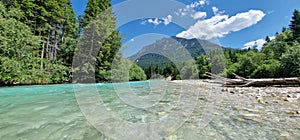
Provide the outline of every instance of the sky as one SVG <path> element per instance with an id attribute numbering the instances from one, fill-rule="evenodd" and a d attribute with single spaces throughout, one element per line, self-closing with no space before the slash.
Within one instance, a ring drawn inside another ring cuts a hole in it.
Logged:
<path id="1" fill-rule="evenodd" d="M 195 38 L 205 39 L 225 47 L 236 48 L 242 49 L 256 45 L 260 48 L 264 42 L 265 37 L 268 36 L 272 39 L 276 32 L 281 32 L 282 28 L 289 26 L 294 9 L 300 9 L 300 0 L 112 0 L 113 10 L 116 16 L 118 29 L 123 37 L 123 46 L 122 50 L 125 56 L 130 56 L 139 51 L 142 47 L 150 44 L 164 37 L 175 36 L 188 39 Z M 83 14 L 86 7 L 87 0 L 71 0 L 74 9 L 77 15 Z"/>

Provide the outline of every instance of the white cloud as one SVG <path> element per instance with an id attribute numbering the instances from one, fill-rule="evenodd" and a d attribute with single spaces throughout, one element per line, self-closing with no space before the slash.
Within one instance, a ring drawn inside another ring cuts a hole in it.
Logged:
<path id="1" fill-rule="evenodd" d="M 172 17 L 173 16 L 169 15 L 165 18 L 152 18 L 146 19 L 141 22 L 142 25 L 146 25 L 147 23 L 154 24 L 156 26 L 162 23 L 167 26 L 169 24 L 172 22 Z"/>
<path id="2" fill-rule="evenodd" d="M 244 44 L 244 48 L 242 49 L 247 49 L 252 48 L 256 46 L 257 49 L 260 50 L 261 50 L 263 46 L 266 42 L 265 39 L 258 39 L 258 40 L 247 42 L 249 43 Z M 269 38 L 272 40 L 275 39 L 275 36 L 273 36 Z"/>
<path id="3" fill-rule="evenodd" d="M 156 18 L 154 20 L 152 19 L 148 19 L 148 23 L 151 23 L 155 25 L 156 26 L 160 24 L 162 22 L 158 20 L 160 19 Z"/>
<path id="4" fill-rule="evenodd" d="M 197 12 L 193 14 L 191 14 L 191 17 L 194 19 L 201 19 L 206 17 L 207 15 L 207 13 L 205 12 L 200 12 L 202 11 L 198 12 Z"/>
<path id="5" fill-rule="evenodd" d="M 175 12 L 176 15 L 179 16 L 183 17 L 190 14 L 191 16 L 195 14 L 196 12 L 194 9 L 200 6 L 208 5 L 209 3 L 209 1 L 207 0 L 201 0 L 194 2 L 188 5 L 186 5 L 186 7 L 182 9 L 179 9 L 178 12 Z"/>
<path id="6" fill-rule="evenodd" d="M 164 25 L 167 25 L 171 23 L 172 21 L 172 17 L 173 16 L 169 15 L 165 18 L 162 18 Z"/>
<path id="7" fill-rule="evenodd" d="M 219 10 L 217 7 L 212 7 L 212 10 L 215 15 L 217 15 Z"/>
<path id="8" fill-rule="evenodd" d="M 174 13 L 177 14 L 175 15 L 182 17 L 186 16 L 187 15 L 189 14 L 187 13 L 194 13 L 192 12 L 193 10 L 188 4 L 185 8 L 177 10 L 179 11 Z"/>
<path id="9" fill-rule="evenodd" d="M 218 8 L 214 6 L 213 8 L 212 6 L 212 10 L 215 16 L 216 15 L 220 15 L 225 13 L 225 11 L 219 11 L 219 9 Z"/>
<path id="10" fill-rule="evenodd" d="M 140 24 L 145 25 L 147 24 L 147 20 L 142 20 Z"/>
<path id="11" fill-rule="evenodd" d="M 200 0 L 198 1 L 197 1 L 189 5 L 192 9 L 193 8 L 200 6 L 204 6 L 204 5 L 209 3 L 209 1 L 207 0 Z"/>
<path id="12" fill-rule="evenodd" d="M 204 5 L 209 2 L 205 0 L 200 0 L 199 3 L 200 5 Z"/>
<path id="13" fill-rule="evenodd" d="M 188 38 L 195 38 L 210 39 L 216 37 L 223 37 L 231 32 L 236 32 L 256 24 L 260 21 L 262 20 L 265 15 L 266 14 L 259 10 L 249 10 L 249 11 L 241 13 L 239 13 L 234 16 L 230 17 L 227 15 L 218 14 L 208 19 L 204 20 L 200 20 L 198 21 L 188 29 L 178 34 L 177 33 L 177 37 Z"/>

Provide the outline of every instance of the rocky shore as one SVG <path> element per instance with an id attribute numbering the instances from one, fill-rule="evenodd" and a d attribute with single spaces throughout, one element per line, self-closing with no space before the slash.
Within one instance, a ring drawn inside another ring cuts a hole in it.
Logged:
<path id="1" fill-rule="evenodd" d="M 300 106 L 300 87 L 298 86 L 286 87 L 288 86 L 278 86 L 258 87 L 224 87 L 220 84 L 219 84 L 212 80 L 178 80 L 176 81 L 172 81 L 173 83 L 177 83 L 185 85 L 193 85 L 202 87 L 211 88 L 213 92 L 213 90 L 221 90 L 221 92 L 238 96 L 246 96 L 250 98 L 256 99 L 258 103 L 263 104 L 267 104 L 278 103 L 282 101 L 286 102 L 299 103 Z"/>
<path id="2" fill-rule="evenodd" d="M 203 139 L 208 138 L 210 140 L 209 131 L 207 130 L 214 131 L 214 135 L 212 137 L 220 139 L 233 139 L 248 138 L 252 136 L 256 139 L 300 139 L 300 87 L 225 87 L 211 80 L 180 80 L 171 82 L 185 86 L 191 86 L 194 88 L 194 92 L 200 91 L 200 94 L 207 94 L 205 100 L 207 100 L 206 104 L 211 104 L 212 108 L 206 110 L 195 108 L 194 112 L 205 112 L 205 114 L 210 114 L 210 122 L 198 132 Z M 197 122 L 197 120 L 192 114 L 191 119 L 188 123 L 192 124 Z"/>

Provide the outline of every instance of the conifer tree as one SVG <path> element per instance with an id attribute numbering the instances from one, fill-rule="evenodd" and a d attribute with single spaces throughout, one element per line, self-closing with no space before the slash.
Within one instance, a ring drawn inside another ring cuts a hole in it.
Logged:
<path id="1" fill-rule="evenodd" d="M 293 34 L 293 39 L 298 39 L 300 36 L 300 14 L 299 10 L 294 10 L 293 16 L 291 21 L 290 26 L 289 24 L 291 30 Z"/>
<path id="2" fill-rule="evenodd" d="M 88 0 L 87 7 L 81 20 L 80 27 L 82 31 L 83 29 L 83 34 L 82 38 L 85 38 L 85 40 L 81 45 L 81 47 L 87 47 L 93 46 L 92 50 L 96 52 L 95 64 L 96 66 L 94 71 L 97 81 L 107 81 L 111 79 L 110 75 L 111 65 L 113 60 L 118 53 L 118 51 L 121 46 L 121 39 L 119 31 L 115 28 L 117 28 L 116 24 L 116 20 L 112 11 L 112 7 L 109 0 Z M 93 38 L 86 38 L 91 37 Z"/>

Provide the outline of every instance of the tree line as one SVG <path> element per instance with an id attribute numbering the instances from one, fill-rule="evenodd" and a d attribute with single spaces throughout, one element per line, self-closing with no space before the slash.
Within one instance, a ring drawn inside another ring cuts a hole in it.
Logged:
<path id="1" fill-rule="evenodd" d="M 72 78 L 74 72 L 82 72 L 77 70 L 77 67 L 73 67 L 73 57 L 76 49 L 83 50 L 89 50 L 91 40 L 95 42 L 94 46 L 95 50 L 93 57 L 94 63 L 86 72 L 90 72 L 95 73 L 95 78 L 97 82 L 104 81 L 112 81 L 111 68 L 114 58 L 120 59 L 114 61 L 126 61 L 127 65 L 133 65 L 130 69 L 132 78 L 129 80 L 144 80 L 145 76 L 142 70 L 134 64 L 128 61 L 123 57 L 115 57 L 122 55 L 117 52 L 121 46 L 121 37 L 119 32 L 116 28 L 115 18 L 111 8 L 110 0 L 88 0 L 87 6 L 84 14 L 77 18 L 71 4 L 70 0 L 49 0 L 45 1 L 29 0 L 1 0 L 0 5 L 0 85 L 27 84 L 37 84 L 58 83 L 71 82 Z M 98 28 L 93 28 L 93 35 L 100 37 L 103 35 L 103 30 L 110 31 L 105 37 L 93 39 L 88 37 L 89 33 L 94 25 L 102 26 Z"/>

